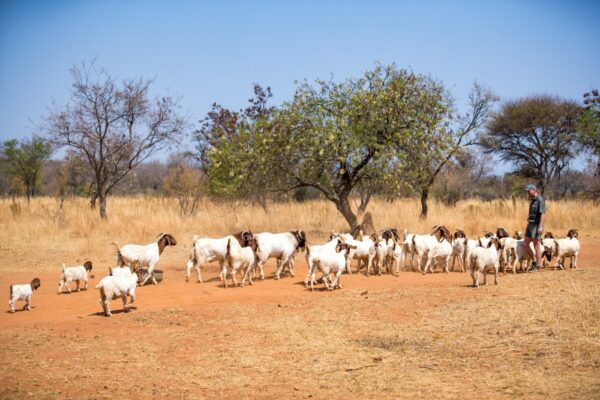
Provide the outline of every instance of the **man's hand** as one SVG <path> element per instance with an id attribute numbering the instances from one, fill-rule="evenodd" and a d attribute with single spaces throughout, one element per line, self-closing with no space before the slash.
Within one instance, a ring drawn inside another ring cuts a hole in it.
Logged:
<path id="1" fill-rule="evenodd" d="M 543 232 L 544 231 L 543 226 L 540 225 L 537 230 L 537 234 L 540 234 L 540 236 Z"/>

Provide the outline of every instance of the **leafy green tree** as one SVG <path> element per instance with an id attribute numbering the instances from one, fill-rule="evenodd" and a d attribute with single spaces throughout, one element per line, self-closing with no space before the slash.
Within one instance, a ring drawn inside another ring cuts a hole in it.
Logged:
<path id="1" fill-rule="evenodd" d="M 596 89 L 584 94 L 584 110 L 579 121 L 578 127 L 579 129 L 579 141 L 597 157 L 599 157 L 599 167 L 600 165 L 600 91 Z"/>
<path id="2" fill-rule="evenodd" d="M 487 151 L 499 155 L 502 160 L 514 164 L 517 170 L 522 176 L 535 180 L 543 194 L 552 180 L 560 179 L 561 174 L 575 156 L 577 124 L 582 108 L 575 102 L 548 95 L 539 95 L 506 102 L 496 114 L 491 118 L 487 131 L 480 138 L 481 144 Z"/>
<path id="3" fill-rule="evenodd" d="M 584 110 L 579 121 L 578 127 L 579 133 L 578 139 L 585 149 L 589 150 L 596 159 L 596 167 L 591 170 L 592 178 L 589 187 L 589 193 L 596 199 L 600 199 L 600 91 L 596 89 L 584 94 Z"/>
<path id="4" fill-rule="evenodd" d="M 30 140 L 24 140 L 20 142 L 16 139 L 5 141 L 2 146 L 0 163 L 3 170 L 23 185 L 28 201 L 38 192 L 41 180 L 41 171 L 44 161 L 48 159 L 51 153 L 51 146 L 47 141 L 40 137 L 35 136 Z"/>
<path id="5" fill-rule="evenodd" d="M 420 195 L 421 205 L 420 218 L 425 219 L 428 214 L 428 199 L 435 181 L 457 155 L 459 151 L 477 142 L 476 132 L 485 124 L 494 104 L 499 99 L 489 89 L 479 84 L 475 83 L 469 96 L 470 110 L 463 115 L 455 114 L 450 95 L 446 93 L 444 87 L 438 82 L 430 81 L 429 90 L 436 96 L 431 99 L 445 106 L 439 109 L 425 105 L 421 106 L 423 113 L 429 113 L 436 112 L 426 119 L 429 123 L 422 126 L 420 131 L 411 132 L 406 141 L 400 143 L 399 151 L 404 152 L 411 163 L 404 163 L 402 170 L 402 175 L 413 189 Z"/>
<path id="6" fill-rule="evenodd" d="M 359 77 L 340 82 L 318 80 L 313 86 L 306 81 L 299 84 L 293 99 L 280 108 L 252 118 L 250 123 L 237 123 L 239 114 L 218 110 L 223 120 L 230 122 L 199 136 L 212 192 L 233 196 L 250 190 L 265 193 L 285 192 L 305 187 L 314 188 L 335 205 L 352 228 L 358 223 L 349 201 L 351 195 L 362 194 L 363 210 L 369 200 L 369 192 L 392 196 L 409 187 L 406 172 L 414 173 L 413 158 L 417 147 L 439 146 L 442 142 L 426 143 L 422 136 L 443 125 L 450 111 L 451 106 L 441 84 L 428 77 L 397 68 L 393 65 L 379 66 Z"/>

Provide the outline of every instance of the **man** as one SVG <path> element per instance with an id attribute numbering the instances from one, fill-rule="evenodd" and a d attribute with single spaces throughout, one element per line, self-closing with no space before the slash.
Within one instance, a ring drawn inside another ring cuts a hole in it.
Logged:
<path id="1" fill-rule="evenodd" d="M 525 230 L 524 249 L 533 261 L 532 266 L 529 270 L 531 273 L 537 271 L 541 262 L 542 255 L 541 240 L 541 236 L 544 231 L 544 223 L 546 210 L 544 200 L 538 192 L 537 186 L 529 183 L 526 188 L 530 201 L 527 226 Z M 529 245 L 533 241 L 535 252 L 535 256 L 532 252 Z"/>

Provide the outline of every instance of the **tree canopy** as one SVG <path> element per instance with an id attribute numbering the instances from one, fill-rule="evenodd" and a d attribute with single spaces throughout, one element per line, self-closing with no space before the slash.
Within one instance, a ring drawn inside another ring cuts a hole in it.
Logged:
<path id="1" fill-rule="evenodd" d="M 314 188 L 335 205 L 351 227 L 357 225 L 357 219 L 348 199 L 352 194 L 375 193 L 391 196 L 413 188 L 411 178 L 420 174 L 423 164 L 415 162 L 426 152 L 437 158 L 449 160 L 455 147 L 460 146 L 449 127 L 452 110 L 452 102 L 442 84 L 429 77 L 398 68 L 394 65 L 379 65 L 359 78 L 352 78 L 341 82 L 318 80 L 313 84 L 306 81 L 299 84 L 292 100 L 275 109 L 261 106 L 262 113 L 232 112 L 215 105 L 209 118 L 212 122 L 218 116 L 219 124 L 213 123 L 197 136 L 213 193 L 231 196 L 242 194 L 251 195 L 286 192 L 303 187 Z M 363 196 L 363 202 L 368 202 L 369 196 Z M 270 96 L 261 96 L 265 100 Z"/>
<path id="2" fill-rule="evenodd" d="M 140 79 L 126 79 L 118 82 L 104 71 L 96 69 L 94 63 L 72 68 L 73 85 L 69 102 L 63 106 L 54 105 L 47 119 L 45 129 L 50 139 L 59 146 L 66 146 L 82 159 L 86 160 L 93 176 L 93 182 L 91 194 L 91 204 L 95 207 L 96 199 L 100 200 L 100 217 L 106 218 L 106 199 L 111 192 L 135 167 L 172 143 L 176 143 L 185 132 L 187 123 L 186 118 L 178 113 L 178 98 L 168 95 L 151 98 L 148 91 L 153 81 Z"/>
<path id="3" fill-rule="evenodd" d="M 26 139 L 20 142 L 16 139 L 5 141 L 1 149 L 0 162 L 0 168 L 17 180 L 23 186 L 28 202 L 36 192 L 40 183 L 40 174 L 44 161 L 51 155 L 51 146 L 47 141 L 40 137 L 35 136 L 29 140 Z"/>
<path id="4" fill-rule="evenodd" d="M 548 95 L 539 95 L 506 102 L 502 106 L 499 112 L 493 115 L 488 125 L 487 132 L 481 136 L 481 143 L 486 150 L 499 155 L 502 160 L 514 164 L 517 172 L 526 177 L 535 180 L 539 188 L 544 192 L 552 180 L 559 179 L 563 171 L 574 157 L 577 134 L 576 125 L 581 112 L 581 107 L 575 102 Z"/>

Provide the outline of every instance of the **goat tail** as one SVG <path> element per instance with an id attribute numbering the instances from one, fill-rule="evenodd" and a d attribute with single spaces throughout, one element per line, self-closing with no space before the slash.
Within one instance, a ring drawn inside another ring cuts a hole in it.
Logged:
<path id="1" fill-rule="evenodd" d="M 101 289 L 102 292 L 103 289 L 103 282 L 101 281 L 94 287 L 97 289 Z"/>
<path id="2" fill-rule="evenodd" d="M 231 246 L 231 238 L 228 238 L 226 249 L 226 253 L 225 258 L 226 258 L 229 265 L 231 268 L 232 263 L 231 258 L 231 250 L 230 252 Z"/>
<path id="3" fill-rule="evenodd" d="M 193 247 L 195 243 L 199 238 L 199 236 L 198 235 L 194 235 L 192 238 L 192 245 Z"/>
<path id="4" fill-rule="evenodd" d="M 306 255 L 307 257 L 310 256 L 310 247 L 307 243 L 306 248 Z"/>

